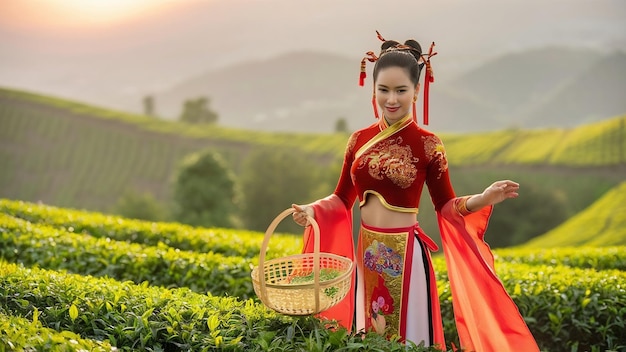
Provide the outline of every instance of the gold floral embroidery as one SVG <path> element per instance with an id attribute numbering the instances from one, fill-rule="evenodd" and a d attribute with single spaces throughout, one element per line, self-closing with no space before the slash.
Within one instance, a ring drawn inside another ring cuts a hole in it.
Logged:
<path id="1" fill-rule="evenodd" d="M 393 139 L 387 139 L 373 146 L 365 153 L 361 159 L 358 167 L 361 168 L 367 165 L 369 173 L 374 179 L 381 180 L 385 177 L 389 178 L 394 184 L 404 189 L 410 187 L 417 177 L 417 169 L 414 163 L 417 163 L 420 159 L 413 156 L 412 151 L 409 145 L 401 145 L 403 140 L 401 136 Z"/>
<path id="2" fill-rule="evenodd" d="M 433 159 L 438 163 L 439 169 L 439 174 L 437 178 L 440 178 L 443 173 L 448 169 L 448 163 L 444 146 L 442 142 L 438 137 L 434 136 L 421 136 L 424 144 L 425 155 L 429 158 L 429 161 L 433 161 Z"/>
<path id="3" fill-rule="evenodd" d="M 346 153 L 352 153 L 355 146 L 358 138 L 360 134 L 360 132 L 356 132 L 352 134 L 349 139 L 346 148 Z"/>

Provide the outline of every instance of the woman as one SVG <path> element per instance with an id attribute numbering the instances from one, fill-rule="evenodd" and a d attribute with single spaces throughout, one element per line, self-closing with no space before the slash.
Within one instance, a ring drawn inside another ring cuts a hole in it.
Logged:
<path id="1" fill-rule="evenodd" d="M 355 200 L 359 199 L 361 225 L 356 253 L 356 303 L 352 292 L 338 305 L 321 314 L 323 318 L 335 319 L 349 330 L 352 326 L 352 314 L 356 307 L 356 330 L 374 331 L 387 336 L 397 335 L 418 344 L 445 346 L 435 278 L 429 251 L 437 251 L 437 246 L 422 230 L 416 221 L 422 189 L 425 182 L 437 213 L 451 285 L 456 322 L 462 348 L 468 351 L 538 351 L 536 344 L 515 305 L 496 276 L 489 247 L 482 240 L 493 205 L 518 196 L 519 184 L 509 180 L 496 181 L 479 194 L 457 197 L 450 182 L 448 165 L 443 144 L 436 135 L 417 125 L 415 105 L 420 87 L 419 79 L 422 69 L 426 67 L 425 94 L 427 100 L 428 83 L 432 81 L 430 62 L 433 52 L 423 55 L 419 43 L 410 39 L 403 44 L 385 40 L 378 34 L 383 42 L 379 58 L 370 51 L 361 63 L 361 86 L 365 77 L 365 61 L 376 62 L 373 71 L 374 90 L 373 103 L 376 118 L 379 106 L 383 114 L 377 122 L 352 134 L 347 144 L 341 175 L 333 195 L 307 205 L 294 205 L 294 220 L 301 225 L 307 226 L 307 215 L 316 219 L 320 226 L 321 238 L 321 251 L 334 253 L 353 258 L 351 210 Z M 311 251 L 310 226 L 305 233 L 305 251 Z M 427 124 L 427 104 L 425 100 L 424 120 Z"/>

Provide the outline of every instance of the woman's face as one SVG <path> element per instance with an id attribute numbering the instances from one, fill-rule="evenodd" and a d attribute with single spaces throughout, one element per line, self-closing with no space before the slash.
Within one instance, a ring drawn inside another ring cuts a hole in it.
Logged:
<path id="1" fill-rule="evenodd" d="M 419 90 L 419 83 L 417 86 L 412 83 L 406 70 L 400 67 L 392 66 L 379 70 L 375 83 L 375 91 L 377 103 L 383 112 L 383 114 L 389 123 L 394 123 L 407 115 L 410 111 L 414 98 L 416 98 Z"/>

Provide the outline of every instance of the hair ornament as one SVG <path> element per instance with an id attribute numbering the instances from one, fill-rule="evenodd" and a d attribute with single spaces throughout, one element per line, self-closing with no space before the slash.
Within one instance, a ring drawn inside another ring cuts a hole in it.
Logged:
<path id="1" fill-rule="evenodd" d="M 428 113 L 429 109 L 429 89 L 430 83 L 434 82 L 434 75 L 430 59 L 438 53 L 434 51 L 435 42 L 432 42 L 427 55 L 421 55 L 421 58 L 424 63 L 426 67 L 425 79 L 424 88 L 423 116 L 423 121 L 424 125 L 428 125 L 429 119 Z"/>
<path id="2" fill-rule="evenodd" d="M 373 62 L 377 61 L 379 59 L 378 58 L 373 51 L 368 51 L 365 56 L 361 61 L 361 67 L 359 83 L 360 86 L 364 86 L 364 82 L 366 77 L 366 61 Z"/>

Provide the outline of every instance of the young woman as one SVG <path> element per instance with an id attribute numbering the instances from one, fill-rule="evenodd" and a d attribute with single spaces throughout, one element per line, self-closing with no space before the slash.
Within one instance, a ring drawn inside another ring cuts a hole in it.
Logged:
<path id="1" fill-rule="evenodd" d="M 376 62 L 373 71 L 374 93 L 373 102 L 376 118 L 380 107 L 382 114 L 377 122 L 352 134 L 347 144 L 341 175 L 333 195 L 306 205 L 294 205 L 294 220 L 301 225 L 307 226 L 306 215 L 314 217 L 320 226 L 321 251 L 339 254 L 356 260 L 356 303 L 352 292 L 338 305 L 320 314 L 323 318 L 334 319 L 347 328 L 352 329 L 353 312 L 356 308 L 356 330 L 361 331 L 375 331 L 386 336 L 397 335 L 418 344 L 445 346 L 435 277 L 429 251 L 438 251 L 437 246 L 422 230 L 416 220 L 423 186 L 427 186 L 437 214 L 453 297 L 455 318 L 462 348 L 469 351 L 538 351 L 537 345 L 513 302 L 495 274 L 492 255 L 487 244 L 482 240 L 493 205 L 518 195 L 519 184 L 509 180 L 496 181 L 479 194 L 457 197 L 450 182 L 448 164 L 443 144 L 437 135 L 417 125 L 415 107 L 420 87 L 419 79 L 422 69 L 426 67 L 425 96 L 432 77 L 429 61 L 434 52 L 423 55 L 419 43 L 410 39 L 403 44 L 385 40 L 378 34 L 383 43 L 378 57 L 369 51 L 361 63 L 361 86 L 365 77 L 365 61 Z M 356 253 L 353 248 L 351 210 L 358 197 L 360 208 L 360 230 Z M 308 225 L 305 234 L 305 251 L 312 252 L 311 229 Z M 427 116 L 427 104 L 425 100 L 425 124 Z"/>

